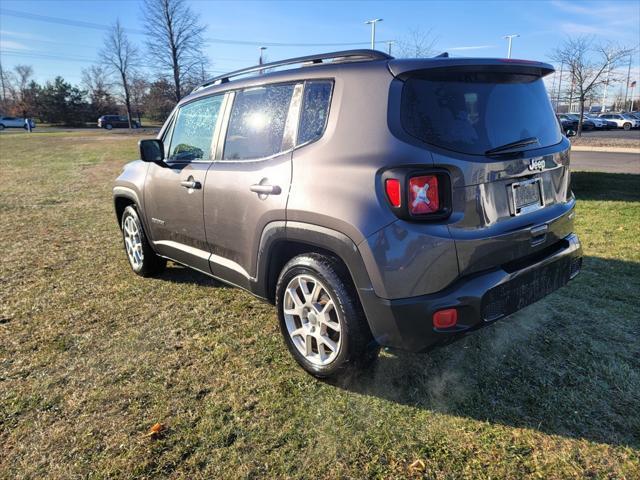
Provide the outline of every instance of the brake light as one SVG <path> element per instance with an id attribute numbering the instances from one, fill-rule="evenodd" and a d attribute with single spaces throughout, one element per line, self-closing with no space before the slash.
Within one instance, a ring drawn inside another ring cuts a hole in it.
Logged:
<path id="1" fill-rule="evenodd" d="M 438 191 L 438 178 L 434 175 L 424 175 L 409 178 L 408 206 L 409 212 L 413 215 L 419 215 L 437 212 L 440 208 L 440 201 Z"/>
<path id="2" fill-rule="evenodd" d="M 394 208 L 397 208 L 401 206 L 401 190 L 400 181 L 397 179 L 387 179 L 385 182 L 385 190 L 389 201 Z"/>
<path id="3" fill-rule="evenodd" d="M 457 324 L 457 311 L 455 308 L 451 308 L 438 311 L 433 314 L 433 323 L 434 327 L 440 329 L 451 328 Z"/>

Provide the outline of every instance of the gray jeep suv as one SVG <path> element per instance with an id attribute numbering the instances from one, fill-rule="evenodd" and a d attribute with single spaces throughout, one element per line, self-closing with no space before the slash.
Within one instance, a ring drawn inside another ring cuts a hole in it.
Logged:
<path id="1" fill-rule="evenodd" d="M 519 310 L 566 284 L 581 269 L 581 246 L 573 228 L 575 200 L 570 188 L 569 141 L 562 134 L 541 79 L 554 70 L 545 63 L 508 59 L 453 59 L 444 55 L 429 59 L 396 59 L 374 50 L 357 50 L 297 58 L 233 72 L 204 83 L 178 104 L 156 139 L 140 141 L 141 160 L 127 164 L 113 187 L 115 210 L 132 270 L 142 276 L 158 274 L 169 259 L 246 290 L 276 305 L 281 330 L 290 352 L 304 369 L 319 377 L 334 376 L 374 360 L 380 346 L 419 351 L 446 343 Z"/>

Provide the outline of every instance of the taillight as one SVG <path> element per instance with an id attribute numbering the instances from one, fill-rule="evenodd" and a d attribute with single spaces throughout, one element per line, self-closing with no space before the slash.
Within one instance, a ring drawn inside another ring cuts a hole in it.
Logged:
<path id="1" fill-rule="evenodd" d="M 409 212 L 413 215 L 421 215 L 440 211 L 440 202 L 438 188 L 438 178 L 434 175 L 422 175 L 409 178 L 408 206 Z"/>
<path id="2" fill-rule="evenodd" d="M 391 205 L 395 208 L 401 207 L 401 190 L 400 181 L 397 179 L 385 179 L 385 189 L 387 197 Z"/>
<path id="3" fill-rule="evenodd" d="M 457 311 L 455 308 L 451 308 L 438 311 L 433 314 L 433 323 L 434 327 L 440 329 L 444 329 L 454 327 L 457 323 Z"/>

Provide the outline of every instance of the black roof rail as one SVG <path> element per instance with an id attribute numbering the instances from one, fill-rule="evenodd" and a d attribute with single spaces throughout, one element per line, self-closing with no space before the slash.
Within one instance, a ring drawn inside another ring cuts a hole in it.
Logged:
<path id="1" fill-rule="evenodd" d="M 229 82 L 231 78 L 267 69 L 290 65 L 305 63 L 320 64 L 327 60 L 338 60 L 346 62 L 350 61 L 375 60 L 387 60 L 395 58 L 377 50 L 367 49 L 355 49 L 298 57 L 282 60 L 254 66 L 238 70 L 212 78 L 204 82 L 193 89 L 192 93 L 217 83 L 225 83 Z"/>

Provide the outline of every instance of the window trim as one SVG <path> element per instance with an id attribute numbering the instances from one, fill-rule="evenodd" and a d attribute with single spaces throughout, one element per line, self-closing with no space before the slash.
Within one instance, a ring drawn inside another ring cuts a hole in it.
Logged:
<path id="1" fill-rule="evenodd" d="M 305 80 L 292 80 L 294 81 L 275 82 L 249 86 L 232 90 L 233 97 L 225 116 L 225 123 L 224 128 L 219 139 L 221 144 L 219 155 L 216 155 L 215 162 L 234 163 L 259 162 L 269 160 L 286 154 L 291 152 L 297 147 L 294 142 L 293 146 L 268 156 L 244 159 L 224 159 L 224 151 L 230 118 L 235 103 L 237 91 L 238 92 L 259 88 L 265 88 L 273 86 L 290 85 L 294 87 L 292 92 L 284 128 L 281 149 L 285 142 L 285 138 L 290 122 L 294 121 L 295 128 L 297 137 L 297 127 L 299 120 L 301 109 L 302 99 L 295 105 L 294 99 L 297 89 L 302 95 L 302 89 L 298 89 L 296 87 L 303 84 Z M 297 120 L 291 117 L 297 117 Z"/>
<path id="2" fill-rule="evenodd" d="M 298 125 L 296 131 L 295 148 L 303 147 L 321 140 L 325 135 L 331 110 L 335 87 L 335 78 L 320 78 L 318 79 L 308 79 L 304 81 L 304 88 L 302 94 L 300 113 L 298 120 Z M 327 112 L 324 125 L 320 135 L 316 138 L 302 143 L 298 143 L 298 134 L 300 130 L 300 125 L 302 118 L 302 113 L 304 105 L 304 95 L 306 91 L 307 84 L 312 83 L 323 83 L 321 82 L 331 83 L 331 89 L 328 103 Z"/>

